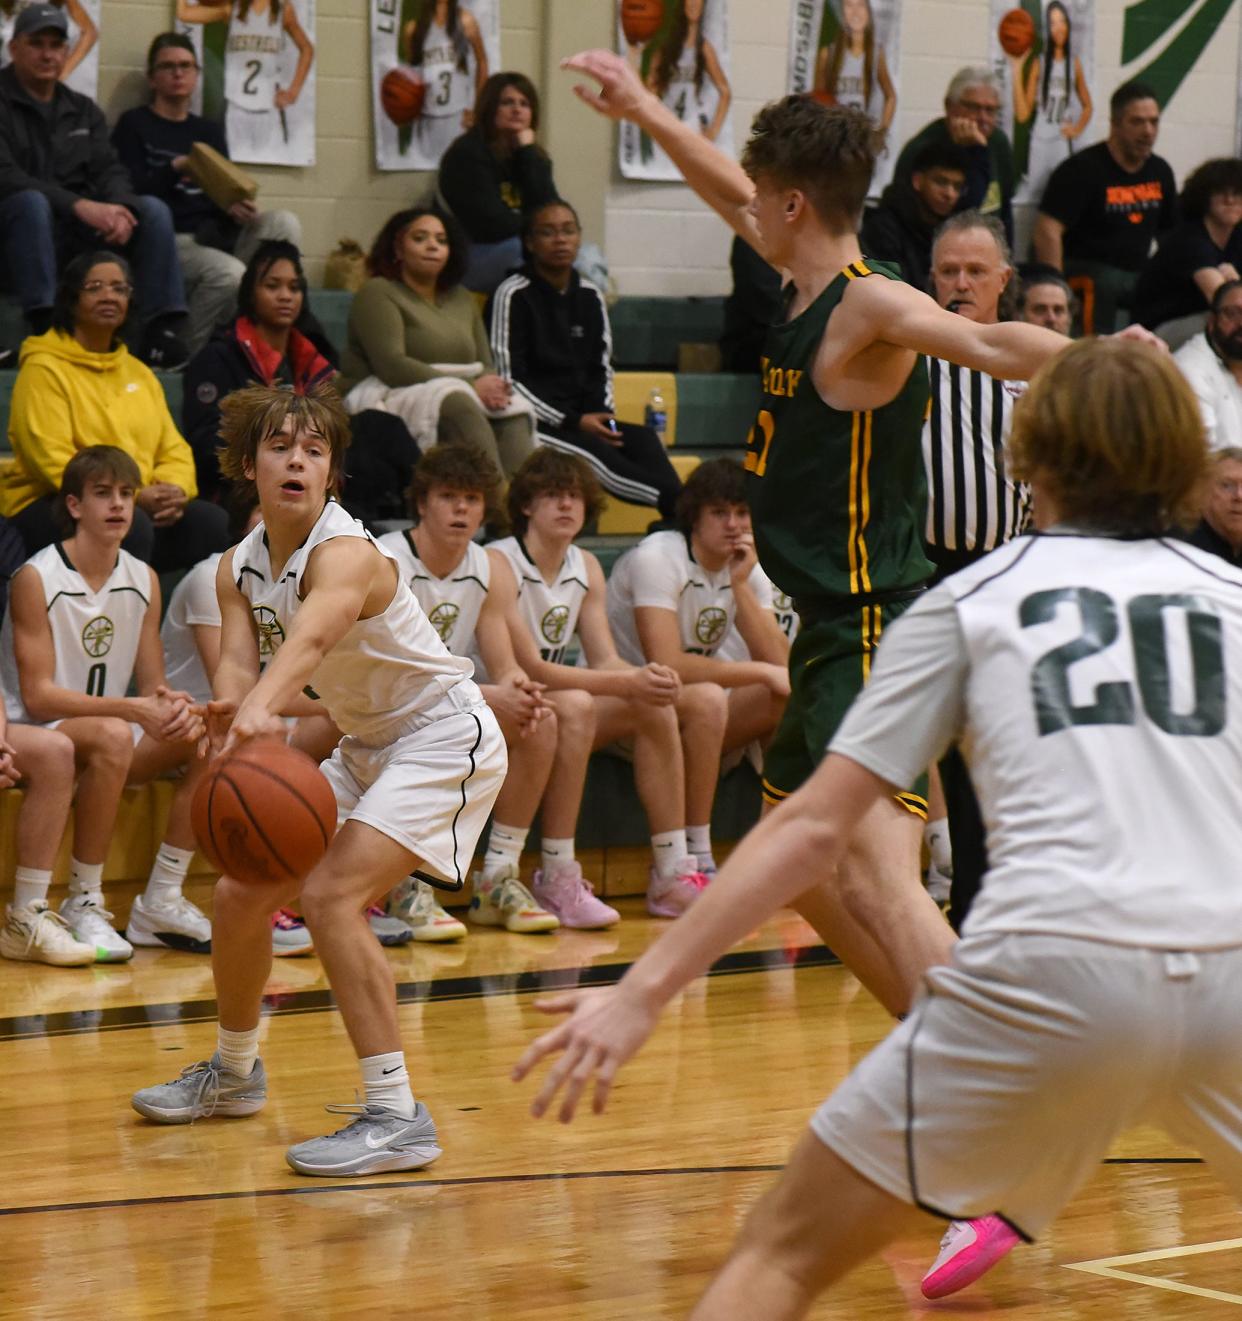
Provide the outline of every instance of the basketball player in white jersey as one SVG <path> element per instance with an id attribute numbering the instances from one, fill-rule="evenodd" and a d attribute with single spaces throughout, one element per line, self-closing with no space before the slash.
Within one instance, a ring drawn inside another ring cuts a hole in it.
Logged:
<path id="1" fill-rule="evenodd" d="M 470 676 L 471 663 L 448 653 L 406 585 L 392 556 L 331 498 L 340 479 L 350 426 L 336 394 L 326 387 L 304 394 L 257 386 L 233 393 L 222 404 L 223 475 L 256 486 L 263 522 L 220 561 L 217 586 L 222 622 L 220 657 L 209 714 L 214 744 L 225 755 L 247 739 L 284 734 L 279 714 L 309 684 L 345 737 L 323 768 L 337 798 L 340 825 L 324 857 L 303 881 L 263 885 L 222 877 L 216 888 L 213 966 L 219 1011 L 218 1050 L 174 1081 L 135 1093 L 134 1109 L 159 1123 L 186 1123 L 200 1117 L 253 1115 L 266 1100 L 266 1077 L 258 1052 L 261 1000 L 271 961 L 268 914 L 298 897 L 359 1061 L 366 1100 L 359 1106 L 331 1107 L 356 1117 L 337 1133 L 290 1147 L 286 1160 L 299 1174 L 345 1176 L 424 1167 L 440 1154 L 435 1126 L 425 1106 L 414 1101 L 401 1044 L 391 969 L 371 933 L 364 910 L 416 869 L 459 885 L 504 776 L 507 757 L 499 727 Z M 261 671 L 259 631 L 271 634 L 276 651 Z"/>
<path id="2" fill-rule="evenodd" d="M 405 26 L 402 36 L 402 59 L 406 64 L 419 70 L 427 91 L 415 126 L 421 148 L 427 160 L 437 161 L 453 140 L 472 125 L 472 110 L 477 97 L 487 79 L 489 70 L 487 55 L 478 21 L 458 0 L 423 0 L 421 14 Z"/>
<path id="3" fill-rule="evenodd" d="M 97 961 L 122 961 L 132 956 L 134 944 L 205 952 L 210 946 L 210 923 L 180 892 L 195 848 L 188 810 L 200 769 L 193 751 L 201 725 L 187 694 L 167 688 L 159 636 L 160 594 L 156 573 L 120 547 L 130 528 L 140 476 L 132 458 L 112 446 L 81 449 L 66 467 L 61 487 L 61 522 L 71 534 L 34 555 L 14 576 L 0 639 L 0 657 L 10 721 L 41 723 L 57 729 L 72 741 L 79 778 L 74 814 L 74 844 L 69 892 L 60 914 L 78 940 L 93 947 Z M 141 783 L 181 766 L 188 767 L 174 794 L 167 830 L 144 894 L 135 898 L 125 939 L 115 931 L 103 901 L 101 877 L 124 785 Z M 126 696 L 134 679 L 140 696 Z"/>
<path id="4" fill-rule="evenodd" d="M 864 810 L 955 738 L 967 743 L 989 827 L 990 872 L 948 964 L 929 967 L 911 1013 L 817 1112 L 779 1181 L 756 1208 L 694 1317 L 801 1318 L 819 1292 L 917 1222 L 922 1213 L 962 1218 L 994 1213 L 1025 1238 L 1040 1233 L 1092 1172 L 1119 1130 L 1154 1121 L 1199 1149 L 1234 1192 L 1242 1196 L 1242 1033 L 1235 992 L 1242 969 L 1242 893 L 1235 871 L 1242 840 L 1242 571 L 1161 534 L 1194 509 L 1207 451 L 1193 396 L 1170 359 L 1143 345 L 1088 339 L 1040 369 L 1014 422 L 1013 457 L 1020 474 L 1034 483 L 1041 534 L 1025 534 L 933 589 L 884 634 L 870 685 L 857 699 L 814 777 L 743 841 L 697 909 L 695 923 L 677 925 L 608 993 L 557 998 L 546 1007 L 576 1014 L 525 1052 L 517 1076 L 543 1056 L 563 1049 L 533 1107 L 541 1114 L 566 1082 L 561 1118 L 568 1120 L 593 1077 L 595 1109 L 602 1109 L 618 1067 L 642 1045 L 668 998 L 817 874 L 826 874 Z"/>
<path id="5" fill-rule="evenodd" d="M 654 532 L 618 560 L 607 582 L 608 621 L 621 658 L 634 665 L 654 661 L 676 670 L 684 684 L 678 708 L 685 764 L 688 847 L 706 876 L 716 872 L 710 837 L 711 811 L 724 754 L 770 736 L 779 722 L 789 693 L 788 642 L 774 615 L 771 585 L 757 565 L 741 465 L 729 458 L 702 463 L 687 480 L 676 507 L 680 529 Z M 741 656 L 723 657 L 720 650 L 735 633 L 741 642 Z M 685 709 L 691 697 L 698 703 L 692 711 Z"/>
<path id="6" fill-rule="evenodd" d="M 619 658 L 607 620 L 605 577 L 597 559 L 574 543 L 587 518 L 602 507 L 602 492 L 589 467 L 578 457 L 546 447 L 530 455 L 514 477 L 508 493 L 509 516 L 516 535 L 493 543 L 487 550 L 492 562 L 492 590 L 503 606 L 518 662 L 526 673 L 555 695 L 566 690 L 583 691 L 591 696 L 592 748 L 597 749 L 632 739 L 636 786 L 651 830 L 653 860 L 646 908 L 653 916 L 677 917 L 695 901 L 708 881 L 688 846 L 685 829 L 684 771 L 676 707 L 683 686 L 675 670 L 663 664 L 631 664 Z M 571 846 L 582 792 L 578 785 L 576 798 L 551 804 L 552 815 L 571 833 L 565 842 Z M 493 901 L 485 874 L 475 891 L 474 904 L 483 909 Z M 577 635 L 587 665 L 566 664 L 567 652 Z M 544 804 L 544 829 L 550 833 L 549 804 Z"/>
<path id="7" fill-rule="evenodd" d="M 572 852 L 576 810 L 591 750 L 594 711 L 591 697 L 578 690 L 548 694 L 517 665 L 502 605 L 492 591 L 489 555 L 473 540 L 484 520 L 493 521 L 502 478 L 486 456 L 471 445 L 434 446 L 416 467 L 410 495 L 416 527 L 380 538 L 398 560 L 415 595 L 451 652 L 481 659 L 481 673 L 494 677 L 480 686 L 499 721 L 509 749 L 509 772 L 495 805 L 480 883 L 488 889 L 492 902 L 473 911 L 475 919 L 519 933 L 540 933 L 559 925 L 596 928 L 617 922 L 617 912 L 594 897 Z M 417 939 L 444 939 L 465 935 L 465 926 L 440 910 L 428 885 L 411 878 L 390 901 L 390 911 L 411 921 Z M 541 799 L 544 803 L 542 865 L 534 878 L 535 896 L 520 880 L 520 856 Z M 573 814 L 563 828 L 557 814 L 567 801 Z"/>
<path id="8" fill-rule="evenodd" d="M 221 3 L 197 3 L 193 0 L 177 0 L 176 16 L 180 22 L 204 24 L 228 22 L 224 61 L 225 130 L 231 156 L 244 160 L 256 152 L 270 151 L 274 144 L 290 141 L 285 112 L 298 101 L 314 60 L 314 47 L 298 19 L 293 0 L 225 0 Z M 287 87 L 279 86 L 286 36 L 298 50 L 297 66 Z"/>

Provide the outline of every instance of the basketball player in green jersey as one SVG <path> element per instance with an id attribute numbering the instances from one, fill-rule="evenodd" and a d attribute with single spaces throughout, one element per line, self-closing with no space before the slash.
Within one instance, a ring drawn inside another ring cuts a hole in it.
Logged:
<path id="1" fill-rule="evenodd" d="M 790 655 L 792 698 L 765 760 L 765 796 L 769 804 L 784 800 L 809 777 L 845 712 L 869 676 L 871 657 L 882 629 L 914 599 L 932 573 L 923 551 L 926 492 L 920 433 L 929 393 L 923 355 L 936 356 L 1005 379 L 1027 379 L 1068 342 L 1051 331 L 1021 323 L 979 325 L 946 310 L 901 280 L 896 268 L 865 260 L 856 234 L 874 163 L 876 137 L 864 113 L 794 95 L 768 105 L 756 116 L 740 165 L 680 121 L 647 90 L 620 56 L 596 49 L 563 61 L 601 86 L 576 86 L 578 97 L 607 117 L 632 121 L 665 150 L 691 186 L 735 231 L 786 277 L 786 321 L 770 330 L 762 368 L 764 397 L 746 452 L 754 532 L 761 565 L 778 588 L 793 597 L 804 624 Z M 925 969 L 946 959 L 954 938 L 919 883 L 921 794 L 911 789 L 873 805 L 841 864 L 841 904 L 819 886 L 798 900 L 797 908 L 891 1012 L 904 1013 Z"/>

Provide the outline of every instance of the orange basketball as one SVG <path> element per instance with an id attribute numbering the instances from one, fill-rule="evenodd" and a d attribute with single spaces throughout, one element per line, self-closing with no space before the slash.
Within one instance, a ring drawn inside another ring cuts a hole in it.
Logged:
<path id="1" fill-rule="evenodd" d="M 421 115 L 426 95 L 426 84 L 421 78 L 403 69 L 394 68 L 384 75 L 380 87 L 380 101 L 385 114 L 398 127 L 409 125 Z"/>
<path id="2" fill-rule="evenodd" d="M 1014 8 L 1003 15 L 998 27 L 998 37 L 1002 48 L 1007 55 L 1017 57 L 1027 54 L 1035 43 L 1036 35 L 1036 27 L 1034 19 L 1025 9 Z"/>
<path id="3" fill-rule="evenodd" d="M 650 40 L 660 28 L 664 17 L 662 0 L 620 0 L 620 20 L 625 39 L 630 45 L 640 44 Z"/>
<path id="4" fill-rule="evenodd" d="M 194 793 L 191 822 L 200 847 L 210 862 L 225 874 L 247 882 L 266 883 L 303 879 L 324 855 L 336 827 L 336 801 L 327 780 L 310 757 L 278 740 L 251 740 L 213 764 Z"/>

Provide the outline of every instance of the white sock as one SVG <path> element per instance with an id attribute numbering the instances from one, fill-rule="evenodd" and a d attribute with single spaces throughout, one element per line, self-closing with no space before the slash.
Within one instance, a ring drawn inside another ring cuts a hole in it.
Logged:
<path id="1" fill-rule="evenodd" d="M 218 1043 L 217 1048 L 222 1066 L 231 1072 L 243 1078 L 249 1077 L 259 1053 L 259 1043 L 260 1027 L 256 1025 L 253 1029 L 242 1031 L 230 1031 L 218 1026 Z"/>
<path id="2" fill-rule="evenodd" d="M 699 826 L 686 826 L 686 838 L 689 852 L 697 858 L 710 857 L 712 853 L 710 823 Z"/>
<path id="3" fill-rule="evenodd" d="M 13 904 L 14 909 L 21 909 L 37 902 L 46 902 L 52 877 L 52 870 L 42 870 L 18 866 L 15 870 L 15 886 Z"/>
<path id="4" fill-rule="evenodd" d="M 193 849 L 180 849 L 163 842 L 158 851 L 147 883 L 144 898 L 157 903 L 171 903 L 179 897 L 194 853 Z"/>
<path id="5" fill-rule="evenodd" d="M 667 880 L 674 878 L 678 872 L 678 864 L 684 862 L 688 854 L 686 830 L 680 829 L 651 835 L 651 845 L 656 871 L 659 878 Z"/>
<path id="6" fill-rule="evenodd" d="M 521 854 L 527 838 L 528 828 L 507 826 L 493 820 L 483 861 L 483 878 L 485 882 L 495 879 L 498 874 L 511 868 L 517 870 L 520 866 Z"/>
<path id="7" fill-rule="evenodd" d="M 376 1105 L 411 1120 L 416 1110 L 403 1053 L 398 1051 L 360 1058 L 366 1103 L 370 1105 Z"/>
<path id="8" fill-rule="evenodd" d="M 573 838 L 563 839 L 552 839 L 544 836 L 541 843 L 542 857 L 541 865 L 545 872 L 550 868 L 560 863 L 572 863 L 575 858 L 575 842 Z"/>
<path id="9" fill-rule="evenodd" d="M 949 874 L 952 870 L 952 852 L 947 817 L 941 817 L 934 820 L 928 820 L 924 830 L 924 838 L 928 848 L 932 864 L 942 873 Z"/>
<path id="10" fill-rule="evenodd" d="M 70 897 L 88 896 L 102 907 L 102 879 L 103 863 L 93 864 L 82 863 L 76 858 L 71 857 L 70 876 L 68 887 Z"/>

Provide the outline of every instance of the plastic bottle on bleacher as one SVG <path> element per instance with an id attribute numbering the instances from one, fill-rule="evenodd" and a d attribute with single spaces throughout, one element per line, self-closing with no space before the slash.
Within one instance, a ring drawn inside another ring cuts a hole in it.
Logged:
<path id="1" fill-rule="evenodd" d="M 667 426 L 667 407 L 662 393 L 658 386 L 651 389 L 645 409 L 644 421 L 646 426 L 656 432 L 660 439 L 661 443 L 665 443 L 665 438 Z"/>

